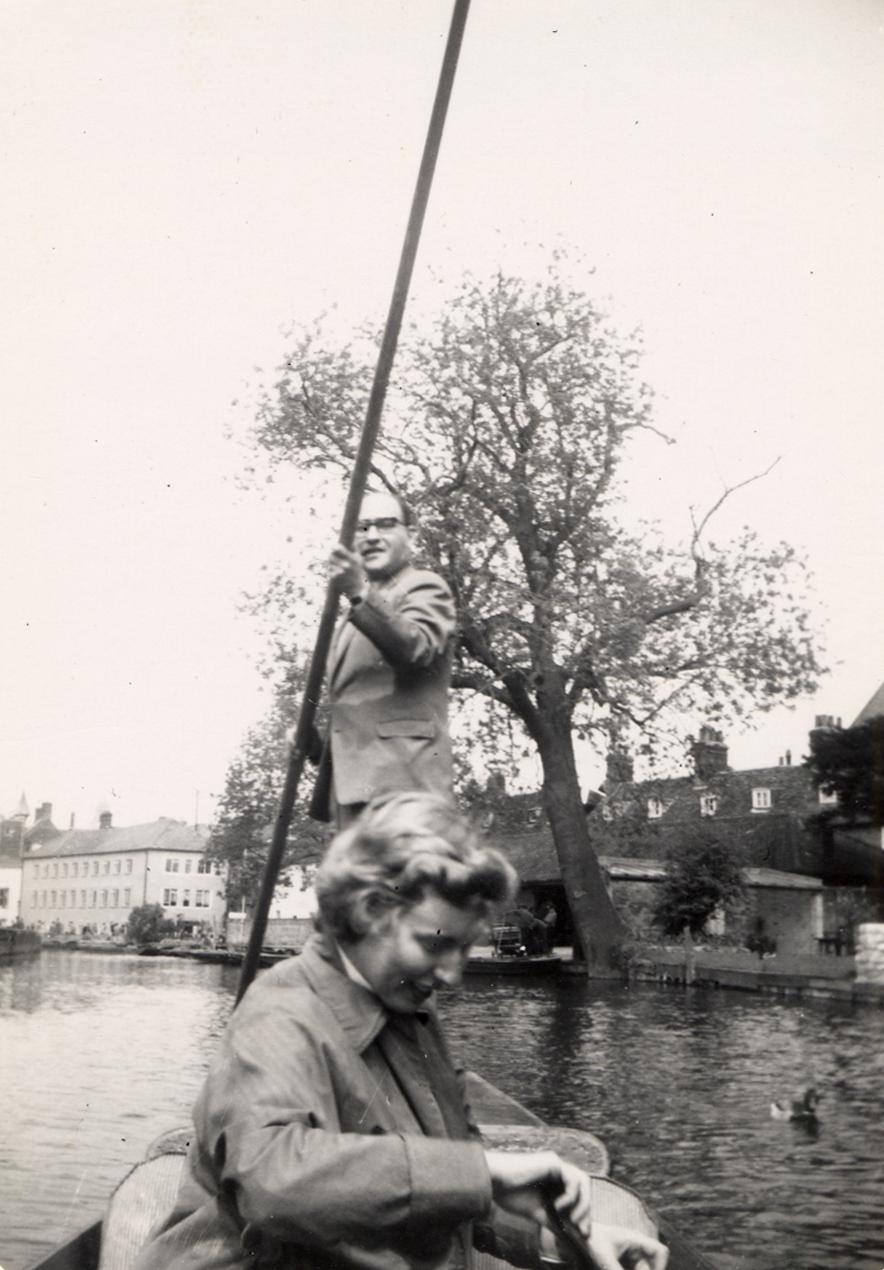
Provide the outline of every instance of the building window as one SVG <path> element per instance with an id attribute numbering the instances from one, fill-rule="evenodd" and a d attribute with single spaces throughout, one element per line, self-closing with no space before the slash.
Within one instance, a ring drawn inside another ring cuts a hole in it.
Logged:
<path id="1" fill-rule="evenodd" d="M 119 907 L 119 889 L 114 887 L 112 894 L 112 907 Z"/>
<path id="2" fill-rule="evenodd" d="M 36 891 L 32 891 L 32 903 L 35 908 L 39 906 L 39 893 Z"/>
<path id="3" fill-rule="evenodd" d="M 197 871 L 200 874 L 209 874 L 211 871 L 211 864 L 209 860 L 205 858 L 201 858 L 198 862 Z"/>
<path id="4" fill-rule="evenodd" d="M 126 858 L 126 873 L 131 875 L 133 868 L 133 862 L 131 858 Z"/>
<path id="5" fill-rule="evenodd" d="M 184 871 L 189 874 L 192 870 L 192 863 L 193 863 L 191 858 L 185 858 L 185 866 Z"/>
<path id="6" fill-rule="evenodd" d="M 180 863 L 178 859 L 167 858 L 165 865 L 165 871 L 175 873 L 179 872 Z"/>
<path id="7" fill-rule="evenodd" d="M 73 862 L 71 866 L 71 876 L 75 878 L 78 876 L 78 866 L 77 862 Z"/>
<path id="8" fill-rule="evenodd" d="M 9 907 L 9 888 L 0 888 L 0 909 L 5 909 Z"/>
<path id="9" fill-rule="evenodd" d="M 52 866 L 52 876 L 57 878 L 58 874 L 58 863 L 54 862 Z"/>
<path id="10" fill-rule="evenodd" d="M 712 794 L 704 794 L 700 800 L 700 811 L 702 816 L 713 816 L 717 813 L 718 807 L 718 799 L 716 795 Z"/>
<path id="11" fill-rule="evenodd" d="M 766 811 L 771 809 L 771 792 L 769 788 L 756 787 L 752 791 L 752 811 Z"/>
<path id="12" fill-rule="evenodd" d="M 41 907 L 47 907 L 47 893 L 44 889 L 41 894 Z"/>
<path id="13" fill-rule="evenodd" d="M 62 864 L 62 876 L 67 878 L 68 872 L 68 866 L 66 862 Z"/>
<path id="14" fill-rule="evenodd" d="M 114 874 L 120 874 L 121 870 L 122 863 L 120 859 L 116 859 L 114 862 Z"/>
<path id="15" fill-rule="evenodd" d="M 649 819 L 654 819 L 662 817 L 663 812 L 663 805 L 661 799 L 652 797 L 647 800 L 647 814 Z"/>
<path id="16" fill-rule="evenodd" d="M 94 888 L 91 892 L 90 905 L 93 908 L 97 906 L 97 892 Z"/>
<path id="17" fill-rule="evenodd" d="M 57 903 L 57 892 L 53 889 L 50 894 L 50 907 L 56 907 Z"/>
<path id="18" fill-rule="evenodd" d="M 97 859 L 93 861 L 92 873 L 95 877 L 99 872 L 99 862 Z"/>
<path id="19" fill-rule="evenodd" d="M 206 890 L 197 890 L 195 893 L 195 907 L 209 907 L 209 892 Z"/>
<path id="20" fill-rule="evenodd" d="M 104 864 L 103 871 L 105 875 L 109 874 L 110 870 L 110 860 L 105 858 Z"/>
<path id="21" fill-rule="evenodd" d="M 101 907 L 107 907 L 107 901 L 108 893 L 106 889 L 101 889 Z"/>
<path id="22" fill-rule="evenodd" d="M 182 893 L 182 906 L 190 906 L 190 889 L 185 889 Z"/>
<path id="23" fill-rule="evenodd" d="M 172 889 L 166 888 L 163 893 L 163 906 L 168 907 L 173 906 L 177 906 L 177 890 L 173 888 Z"/>
<path id="24" fill-rule="evenodd" d="M 87 892 L 85 889 L 81 889 L 80 894 L 80 907 L 86 908 L 87 904 Z"/>
<path id="25" fill-rule="evenodd" d="M 124 888 L 124 906 L 127 907 L 131 906 L 131 888 Z"/>

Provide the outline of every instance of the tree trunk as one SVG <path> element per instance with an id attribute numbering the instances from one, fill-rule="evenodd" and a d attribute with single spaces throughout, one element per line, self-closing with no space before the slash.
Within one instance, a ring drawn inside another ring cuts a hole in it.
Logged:
<path id="1" fill-rule="evenodd" d="M 588 976 L 602 978 L 619 978 L 625 974 L 622 955 L 625 932 L 607 889 L 604 873 L 591 844 L 580 788 L 569 727 L 551 727 L 546 719 L 538 743 L 544 773 L 543 792 L 544 804 L 551 828 L 567 899 L 585 956 Z"/>

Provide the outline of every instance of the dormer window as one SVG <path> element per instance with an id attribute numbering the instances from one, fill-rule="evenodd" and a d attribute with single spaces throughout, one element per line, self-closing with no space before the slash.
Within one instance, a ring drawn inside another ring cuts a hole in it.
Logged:
<path id="1" fill-rule="evenodd" d="M 757 787 L 752 790 L 752 812 L 765 812 L 771 810 L 771 792 L 769 788 Z"/>
<path id="2" fill-rule="evenodd" d="M 716 815 L 718 808 L 718 799 L 716 795 L 712 794 L 706 794 L 700 797 L 700 812 L 702 816 L 710 817 Z"/>
<path id="3" fill-rule="evenodd" d="M 838 804 L 838 794 L 834 790 L 830 793 L 825 792 L 821 786 L 818 791 L 818 798 L 820 805 L 829 806 L 834 806 Z"/>
<path id="4" fill-rule="evenodd" d="M 656 819 L 661 817 L 663 813 L 663 805 L 661 799 L 652 797 L 647 800 L 647 813 L 648 819 Z"/>

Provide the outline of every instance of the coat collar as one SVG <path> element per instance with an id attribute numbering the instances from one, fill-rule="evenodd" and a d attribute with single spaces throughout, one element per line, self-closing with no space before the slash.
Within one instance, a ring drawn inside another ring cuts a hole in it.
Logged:
<path id="1" fill-rule="evenodd" d="M 340 952 L 332 939 L 320 932 L 311 936 L 297 960 L 299 970 L 308 984 L 331 1011 L 357 1052 L 362 1053 L 376 1039 L 391 1017 L 391 1013 L 373 992 L 347 976 Z M 429 1011 L 415 1011 L 415 1017 L 425 1024 L 430 1017 Z"/>
<path id="2" fill-rule="evenodd" d="M 361 1053 L 375 1040 L 386 1024 L 389 1013 L 375 994 L 347 977 L 339 952 L 333 941 L 323 934 L 316 934 L 311 937 L 298 958 L 298 967 L 308 984 L 330 1010 L 356 1050 Z"/>

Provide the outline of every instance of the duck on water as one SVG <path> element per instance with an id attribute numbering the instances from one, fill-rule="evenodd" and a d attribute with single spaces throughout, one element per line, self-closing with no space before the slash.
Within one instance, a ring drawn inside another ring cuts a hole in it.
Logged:
<path id="1" fill-rule="evenodd" d="M 821 1096 L 814 1087 L 808 1087 L 793 1097 L 771 1102 L 770 1110 L 771 1118 L 777 1120 L 809 1123 L 817 1121 L 817 1109 Z"/>

